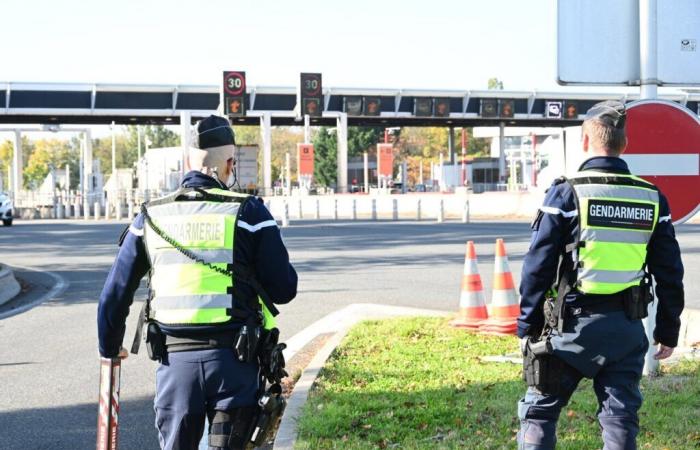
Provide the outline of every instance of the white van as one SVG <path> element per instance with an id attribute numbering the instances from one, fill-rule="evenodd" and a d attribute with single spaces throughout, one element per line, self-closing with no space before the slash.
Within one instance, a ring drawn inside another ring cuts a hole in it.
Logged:
<path id="1" fill-rule="evenodd" d="M 0 218 L 4 226 L 11 226 L 13 221 L 13 207 L 12 202 L 9 196 L 3 193 L 0 193 Z"/>

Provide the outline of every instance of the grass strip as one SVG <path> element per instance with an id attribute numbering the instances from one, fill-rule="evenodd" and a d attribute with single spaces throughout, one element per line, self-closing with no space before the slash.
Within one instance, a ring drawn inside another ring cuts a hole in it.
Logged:
<path id="1" fill-rule="evenodd" d="M 364 322 L 356 326 L 336 350 L 321 373 L 299 423 L 298 449 L 488 449 L 515 448 L 515 437 L 519 424 L 516 414 L 516 403 L 525 391 L 520 364 L 482 362 L 481 357 L 519 352 L 516 338 L 479 335 L 448 327 L 446 318 L 411 318 Z M 662 377 L 644 380 L 642 384 L 645 402 L 641 412 L 641 430 L 638 443 L 640 449 L 700 449 L 700 361 L 687 361 L 665 369 Z M 597 404 L 590 381 L 584 379 L 559 421 L 559 449 L 593 449 L 603 448 L 596 416 Z"/>

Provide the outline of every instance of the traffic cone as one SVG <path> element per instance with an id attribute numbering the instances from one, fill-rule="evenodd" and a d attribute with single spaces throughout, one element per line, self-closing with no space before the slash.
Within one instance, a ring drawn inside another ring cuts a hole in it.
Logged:
<path id="1" fill-rule="evenodd" d="M 513 278 L 509 266 L 503 239 L 497 239 L 496 244 L 495 261 L 494 268 L 492 301 L 490 307 L 490 318 L 482 323 L 479 329 L 480 332 L 491 334 L 516 334 L 517 328 L 517 319 L 520 314 L 520 308 L 517 294 L 516 293 Z"/>
<path id="2" fill-rule="evenodd" d="M 487 310 L 485 305 L 482 281 L 478 269 L 476 253 L 473 241 L 468 241 L 466 253 L 461 287 L 460 302 L 460 308 L 457 317 L 449 323 L 451 326 L 475 330 L 478 330 L 481 323 L 488 318 Z"/>

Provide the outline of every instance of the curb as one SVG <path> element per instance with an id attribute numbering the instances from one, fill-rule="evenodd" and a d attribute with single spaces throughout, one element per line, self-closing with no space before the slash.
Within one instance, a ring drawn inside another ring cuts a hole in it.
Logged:
<path id="1" fill-rule="evenodd" d="M 15 278 L 12 270 L 7 266 L 0 264 L 0 305 L 4 304 L 16 297 L 21 292 L 21 287 Z"/>
<path id="2" fill-rule="evenodd" d="M 25 312 L 44 302 L 53 298 L 63 293 L 69 287 L 69 282 L 59 275 L 52 272 L 39 270 L 20 266 L 12 266 L 20 270 L 40 273 L 48 275 L 54 279 L 55 283 L 48 292 L 36 299 L 28 303 L 20 305 L 8 311 L 0 312 L 0 320 Z"/>
<path id="3" fill-rule="evenodd" d="M 300 417 L 309 394 L 319 373 L 332 353 L 340 343 L 351 327 L 357 323 L 364 320 L 414 316 L 439 316 L 446 317 L 452 314 L 444 311 L 374 304 L 351 304 L 324 317 L 303 330 L 287 341 L 289 353 L 285 353 L 285 358 L 290 358 L 304 346 L 318 335 L 330 332 L 335 333 L 317 353 L 309 364 L 304 370 L 300 378 L 295 385 L 287 402 L 287 407 L 284 414 L 274 443 L 273 450 L 289 450 L 293 449 L 298 436 L 296 425 Z"/>

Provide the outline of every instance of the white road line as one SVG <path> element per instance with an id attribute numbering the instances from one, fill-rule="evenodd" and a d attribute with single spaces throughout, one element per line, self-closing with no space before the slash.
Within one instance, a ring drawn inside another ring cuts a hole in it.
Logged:
<path id="1" fill-rule="evenodd" d="M 47 293 L 30 303 L 24 304 L 7 312 L 0 313 L 0 320 L 25 312 L 44 302 L 60 295 L 69 287 L 70 283 L 66 279 L 55 273 L 48 271 L 44 271 L 20 266 L 12 265 L 11 267 L 23 270 L 44 273 L 50 275 L 56 281 L 53 287 Z"/>

